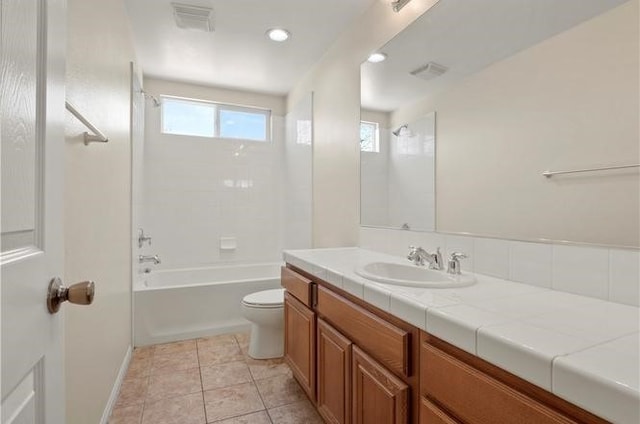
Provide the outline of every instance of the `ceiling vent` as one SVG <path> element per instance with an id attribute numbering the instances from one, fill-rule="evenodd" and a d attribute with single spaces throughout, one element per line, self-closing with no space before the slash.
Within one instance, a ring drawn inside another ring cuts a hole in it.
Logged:
<path id="1" fill-rule="evenodd" d="M 211 8 L 174 3 L 171 4 L 174 10 L 174 16 L 177 26 L 184 29 L 191 29 L 209 32 L 213 32 L 214 30 L 212 20 L 213 11 Z"/>
<path id="2" fill-rule="evenodd" d="M 425 65 L 418 68 L 410 72 L 410 74 L 415 76 L 424 80 L 430 80 L 439 76 L 445 73 L 449 69 L 446 67 L 433 62 L 430 62 Z"/>

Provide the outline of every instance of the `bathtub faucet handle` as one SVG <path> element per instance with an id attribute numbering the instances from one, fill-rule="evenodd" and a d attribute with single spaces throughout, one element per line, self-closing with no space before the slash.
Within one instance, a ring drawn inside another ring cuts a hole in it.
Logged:
<path id="1" fill-rule="evenodd" d="M 141 263 L 152 262 L 157 265 L 161 263 L 161 261 L 158 255 L 148 256 L 143 255 L 139 255 L 138 259 L 140 264 Z"/>
<path id="2" fill-rule="evenodd" d="M 138 231 L 138 247 L 141 248 L 143 247 L 144 242 L 148 242 L 149 245 L 151 245 L 151 237 L 144 234 L 144 231 L 141 227 Z"/>

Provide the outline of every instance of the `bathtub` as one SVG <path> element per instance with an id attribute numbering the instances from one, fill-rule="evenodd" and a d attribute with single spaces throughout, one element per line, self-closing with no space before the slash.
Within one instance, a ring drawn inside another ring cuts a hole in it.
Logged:
<path id="1" fill-rule="evenodd" d="M 250 328 L 249 322 L 242 317 L 240 303 L 244 296 L 253 292 L 280 287 L 280 263 L 266 263 L 202 268 L 153 271 L 147 274 L 141 273 L 133 288 L 134 346 L 141 346 L 246 330 Z"/>

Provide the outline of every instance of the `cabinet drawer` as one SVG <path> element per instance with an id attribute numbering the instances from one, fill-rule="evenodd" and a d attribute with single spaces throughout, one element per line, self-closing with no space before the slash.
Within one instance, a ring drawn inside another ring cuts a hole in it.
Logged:
<path id="1" fill-rule="evenodd" d="M 421 349 L 421 362 L 420 389 L 422 395 L 436 400 L 447 409 L 454 412 L 457 418 L 465 422 L 476 423 L 509 423 L 528 424 L 565 423 L 575 422 L 537 401 L 519 392 L 429 344 L 423 343 Z"/>
<path id="2" fill-rule="evenodd" d="M 455 420 L 426 398 L 422 397 L 420 403 L 420 417 L 419 424 L 458 424 L 458 421 Z"/>
<path id="3" fill-rule="evenodd" d="M 281 267 L 281 285 L 292 295 L 305 305 L 311 308 L 312 304 L 312 289 L 313 285 L 311 280 L 306 278 L 286 267 Z"/>
<path id="4" fill-rule="evenodd" d="M 361 347 L 391 370 L 399 374 L 410 376 L 409 366 L 410 336 L 408 332 L 397 327 L 335 293 L 323 287 L 318 287 L 316 311 L 335 326 L 356 344 Z"/>

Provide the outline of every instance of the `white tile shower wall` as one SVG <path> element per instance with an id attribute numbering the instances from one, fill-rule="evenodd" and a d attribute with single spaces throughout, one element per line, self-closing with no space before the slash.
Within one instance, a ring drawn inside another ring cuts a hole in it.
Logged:
<path id="1" fill-rule="evenodd" d="M 282 169 L 284 138 L 284 117 L 272 116 L 272 141 L 268 143 L 168 135 L 160 133 L 160 108 L 147 108 L 144 160 L 144 228 L 153 238 L 153 244 L 142 249 L 144 254 L 158 254 L 163 262 L 156 268 L 165 269 L 206 266 L 234 262 L 264 262 L 280 260 L 282 247 Z M 238 247 L 234 250 L 220 250 L 220 237 L 236 237 Z"/>
<path id="2" fill-rule="evenodd" d="M 399 136 L 390 136 L 388 175 L 389 225 L 399 227 L 406 223 L 411 228 L 417 228 L 423 230 L 433 230 L 435 226 L 435 113 L 430 113 L 418 119 L 409 122 L 407 131 L 401 131 Z M 421 193 L 420 197 L 414 194 Z"/>
<path id="3" fill-rule="evenodd" d="M 379 152 L 361 152 L 360 158 L 361 162 L 360 166 L 361 178 L 361 222 L 371 225 L 389 226 L 389 192 L 388 188 L 389 156 L 389 148 L 390 130 L 381 126 L 379 129 Z"/>
<path id="4" fill-rule="evenodd" d="M 439 246 L 447 256 L 453 251 L 462 251 L 470 256 L 462 262 L 462 271 L 476 272 L 518 282 L 640 307 L 640 251 L 636 249 L 603 248 L 597 247 L 516 241 L 459 235 L 453 235 L 430 232 L 418 232 L 378 228 L 360 227 L 360 247 L 400 256 L 405 256 L 409 245 L 420 245 L 432 251 Z"/>
<path id="5" fill-rule="evenodd" d="M 308 248 L 312 246 L 311 222 L 312 216 L 312 149 L 313 137 L 312 118 L 313 96 L 311 92 L 297 103 L 286 116 L 286 137 L 284 149 L 284 171 L 282 175 L 283 180 L 284 194 L 283 210 L 284 248 L 291 249 Z"/>

